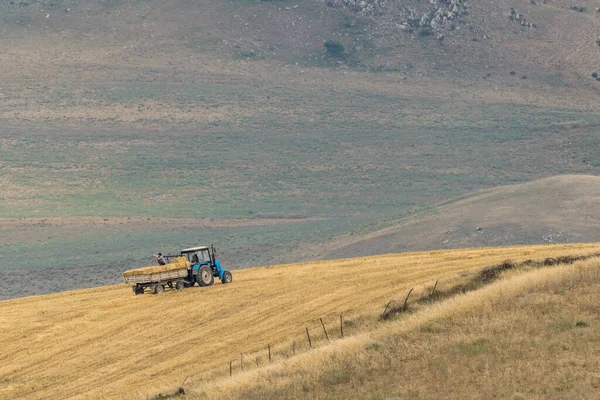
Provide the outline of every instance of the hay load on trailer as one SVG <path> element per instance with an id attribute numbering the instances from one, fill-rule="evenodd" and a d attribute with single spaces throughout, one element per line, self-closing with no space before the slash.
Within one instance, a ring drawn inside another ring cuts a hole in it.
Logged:
<path id="1" fill-rule="evenodd" d="M 152 292 L 156 294 L 163 293 L 165 285 L 171 288 L 174 286 L 177 290 L 183 289 L 186 285 L 186 279 L 189 274 L 190 262 L 184 257 L 175 257 L 169 264 L 154 266 L 150 266 L 129 270 L 122 273 L 126 284 L 133 284 L 133 290 L 135 294 L 143 294 L 146 288 L 151 288 Z"/>

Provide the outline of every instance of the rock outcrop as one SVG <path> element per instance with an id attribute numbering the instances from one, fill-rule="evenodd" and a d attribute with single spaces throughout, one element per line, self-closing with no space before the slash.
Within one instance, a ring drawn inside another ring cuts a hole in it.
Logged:
<path id="1" fill-rule="evenodd" d="M 364 16 L 375 15 L 384 15 L 389 13 L 393 13 L 396 27 L 400 30 L 408 30 L 416 28 L 422 28 L 434 30 L 439 41 L 444 36 L 439 32 L 447 29 L 454 29 L 453 23 L 457 21 L 468 14 L 468 7 L 466 1 L 462 0 L 430 0 L 427 2 L 400 2 L 388 0 L 331 0 L 327 3 L 334 7 L 344 8 L 352 10 Z"/>

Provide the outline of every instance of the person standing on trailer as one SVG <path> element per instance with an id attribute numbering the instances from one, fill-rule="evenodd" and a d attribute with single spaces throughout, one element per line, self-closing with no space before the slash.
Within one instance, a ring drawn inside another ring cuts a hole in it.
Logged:
<path id="1" fill-rule="evenodd" d="M 154 256 L 156 260 L 159 264 L 160 265 L 164 265 L 166 264 L 166 260 L 165 259 L 160 252 L 158 254 L 154 255 Z"/>

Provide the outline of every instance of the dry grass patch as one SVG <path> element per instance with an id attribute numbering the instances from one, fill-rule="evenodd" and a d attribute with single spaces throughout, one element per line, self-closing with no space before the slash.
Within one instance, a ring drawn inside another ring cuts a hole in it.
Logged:
<path id="1" fill-rule="evenodd" d="M 598 362 L 598 338 L 600 327 L 598 323 L 597 305 L 600 298 L 600 261 L 596 259 L 518 274 L 479 290 L 447 300 L 371 333 L 345 340 L 272 368 L 253 372 L 236 378 L 197 387 L 190 399 L 209 398 L 237 399 L 316 398 L 338 399 L 349 398 L 522 398 L 541 399 L 594 398 L 600 385 L 600 366 Z"/>

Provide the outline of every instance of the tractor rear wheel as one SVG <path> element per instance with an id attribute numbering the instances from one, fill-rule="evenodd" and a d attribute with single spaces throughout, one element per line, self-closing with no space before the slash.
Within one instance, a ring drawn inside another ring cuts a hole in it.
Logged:
<path id="1" fill-rule="evenodd" d="M 231 283 L 232 281 L 232 276 L 231 272 L 227 271 L 225 271 L 223 275 L 222 282 L 224 284 Z"/>
<path id="2" fill-rule="evenodd" d="M 183 280 L 178 280 L 175 285 L 175 289 L 179 291 L 184 289 L 185 285 Z"/>
<path id="3" fill-rule="evenodd" d="M 135 295 L 143 294 L 144 292 L 144 287 L 138 285 L 134 285 L 136 286 L 133 286 L 133 291 Z"/>
<path id="4" fill-rule="evenodd" d="M 196 274 L 196 280 L 199 285 L 199 286 L 203 287 L 212 285 L 214 281 L 214 276 L 213 276 L 211 268 L 208 266 L 204 266 L 199 269 L 198 274 L 197 276 Z"/>
<path id="5" fill-rule="evenodd" d="M 153 293 L 156 294 L 162 294 L 164 291 L 164 286 L 161 284 L 155 284 L 153 288 Z"/>

